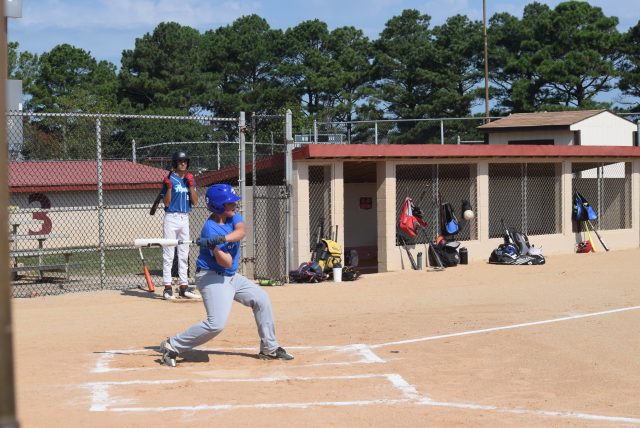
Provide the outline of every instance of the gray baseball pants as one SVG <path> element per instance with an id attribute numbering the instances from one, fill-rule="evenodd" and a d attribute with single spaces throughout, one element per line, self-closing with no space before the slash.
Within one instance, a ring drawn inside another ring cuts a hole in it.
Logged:
<path id="1" fill-rule="evenodd" d="M 194 324 L 186 330 L 169 339 L 171 346 L 179 353 L 206 343 L 218 335 L 225 328 L 231 309 L 233 300 L 252 308 L 260 339 L 260 351 L 267 353 L 274 351 L 278 346 L 275 335 L 275 329 L 271 305 L 267 293 L 245 277 L 239 274 L 232 276 L 224 276 L 209 270 L 202 270 L 196 273 L 196 284 L 202 297 L 207 314 L 207 319 Z"/>

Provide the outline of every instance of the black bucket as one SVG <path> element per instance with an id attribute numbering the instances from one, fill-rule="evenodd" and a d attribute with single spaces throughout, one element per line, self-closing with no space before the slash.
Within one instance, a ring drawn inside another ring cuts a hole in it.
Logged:
<path id="1" fill-rule="evenodd" d="M 459 250 L 459 252 L 460 264 L 464 265 L 468 264 L 468 251 L 466 247 L 461 247 Z"/>

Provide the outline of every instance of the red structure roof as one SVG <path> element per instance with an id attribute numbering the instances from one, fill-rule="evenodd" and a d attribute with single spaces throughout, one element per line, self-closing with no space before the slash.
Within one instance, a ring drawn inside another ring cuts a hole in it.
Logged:
<path id="1" fill-rule="evenodd" d="M 49 192 L 88 191 L 97 190 L 97 162 L 89 160 L 81 160 L 77 161 L 43 161 L 9 162 L 9 186 L 10 192 L 18 193 L 23 192 Z M 162 181 L 167 172 L 166 170 L 122 160 L 104 160 L 102 166 L 103 190 L 159 189 Z"/>
<path id="2" fill-rule="evenodd" d="M 640 157 L 640 147 L 620 146 L 562 146 L 540 145 L 439 145 L 435 144 L 411 145 L 342 145 L 309 144 L 294 150 L 293 155 L 294 160 L 315 159 L 336 159 L 353 158 L 362 159 L 407 158 L 509 158 L 518 157 L 574 157 L 619 158 Z"/>

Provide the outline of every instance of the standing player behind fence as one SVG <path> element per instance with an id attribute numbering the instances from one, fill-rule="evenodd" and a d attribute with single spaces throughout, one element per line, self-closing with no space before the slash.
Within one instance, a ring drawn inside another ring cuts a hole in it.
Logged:
<path id="1" fill-rule="evenodd" d="M 163 180 L 163 188 L 165 211 L 163 223 L 163 237 L 169 239 L 188 240 L 190 235 L 189 228 L 189 214 L 194 206 L 198 203 L 195 180 L 192 174 L 188 171 L 190 160 L 187 154 L 182 151 L 176 151 L 172 157 L 173 172 Z M 193 288 L 188 287 L 188 262 L 189 244 L 177 246 L 179 290 L 180 296 L 187 298 L 199 298 Z M 163 282 L 164 288 L 163 299 L 173 299 L 172 280 L 172 268 L 174 256 L 174 247 L 163 247 Z"/>
<path id="2" fill-rule="evenodd" d="M 206 191 L 206 206 L 213 213 L 203 226 L 199 241 L 200 253 L 197 261 L 196 284 L 202 296 L 208 318 L 193 325 L 183 332 L 162 342 L 160 348 L 162 363 L 172 367 L 176 366 L 176 358 L 181 353 L 203 344 L 217 336 L 225 328 L 231 309 L 233 300 L 252 308 L 260 339 L 260 350 L 258 358 L 268 360 L 290 360 L 294 358 L 278 345 L 275 335 L 275 328 L 270 300 L 266 292 L 245 277 L 237 273 L 240 255 L 240 241 L 245 237 L 245 226 L 243 218 L 235 212 L 236 202 L 241 198 L 235 194 L 231 186 L 226 184 L 215 184 Z"/>

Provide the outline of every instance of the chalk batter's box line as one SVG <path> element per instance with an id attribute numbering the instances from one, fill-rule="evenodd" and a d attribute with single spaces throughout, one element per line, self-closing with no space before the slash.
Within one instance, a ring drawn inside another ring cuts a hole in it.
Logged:
<path id="1" fill-rule="evenodd" d="M 302 409 L 323 406 L 345 407 L 350 406 L 384 405 L 411 404 L 474 411 L 493 412 L 506 414 L 525 415 L 544 418 L 556 418 L 587 421 L 597 421 L 615 424 L 623 423 L 640 425 L 640 418 L 569 411 L 535 410 L 516 408 L 504 408 L 496 406 L 471 403 L 448 402 L 436 401 L 425 395 L 420 395 L 414 386 L 405 381 L 399 374 L 360 374 L 362 375 L 338 376 L 300 377 L 277 376 L 279 377 L 223 379 L 204 379 L 142 380 L 93 382 L 83 385 L 91 390 L 91 403 L 90 411 L 99 412 L 142 413 L 158 413 L 180 411 L 205 411 L 249 409 L 255 410 L 281 408 Z M 294 380 L 302 381 L 333 380 L 354 380 L 380 378 L 385 379 L 397 390 L 402 394 L 403 398 L 397 399 L 382 398 L 378 399 L 346 401 L 328 401 L 293 403 L 224 404 L 208 404 L 193 406 L 148 407 L 114 407 L 122 402 L 133 402 L 137 400 L 111 400 L 109 396 L 109 388 L 113 386 L 134 385 L 160 385 L 173 384 L 181 382 L 203 383 L 262 382 L 278 382 Z"/>
<path id="2" fill-rule="evenodd" d="M 430 399 L 419 394 L 413 386 L 409 384 L 398 374 L 361 374 L 357 375 L 307 377 L 303 376 L 283 376 L 256 378 L 238 378 L 186 379 L 110 381 L 96 382 L 90 382 L 82 385 L 91 390 L 91 402 L 90 411 L 99 412 L 149 412 L 154 413 L 176 411 L 226 410 L 241 409 L 294 408 L 305 408 L 321 406 L 359 406 L 377 404 L 395 404 Z M 397 399 L 377 398 L 366 400 L 287 403 L 228 404 L 206 404 L 194 406 L 138 407 L 115 407 L 120 404 L 140 401 L 133 399 L 110 399 L 110 388 L 116 386 L 145 385 L 169 385 L 184 382 L 195 383 L 247 383 L 270 382 L 340 380 L 351 380 L 355 381 L 363 379 L 380 379 L 387 382 L 401 393 L 402 398 Z"/>
<path id="3" fill-rule="evenodd" d="M 312 347 L 308 346 L 288 347 L 292 349 L 300 350 L 313 349 L 319 352 L 333 350 L 337 352 L 357 352 L 361 358 L 357 362 L 322 363 L 310 364 L 306 366 L 337 365 L 347 365 L 357 363 L 385 363 L 373 350 L 383 347 L 411 344 L 428 341 L 432 341 L 479 334 L 483 334 L 550 324 L 618 313 L 639 310 L 640 305 L 609 310 L 583 314 L 575 314 L 563 317 L 494 327 L 418 338 L 375 344 L 355 344 L 343 346 L 326 346 Z M 92 372 L 99 373 L 118 371 L 155 370 L 155 368 L 110 368 L 108 363 L 117 353 L 126 354 L 144 352 L 149 350 L 114 350 L 105 352 L 97 362 Z M 255 348 L 232 348 L 236 351 L 255 351 Z"/>
<path id="4" fill-rule="evenodd" d="M 346 360 L 337 362 L 327 362 L 297 365 L 297 367 L 324 366 L 349 365 L 358 364 L 383 363 L 386 362 L 373 352 L 367 345 L 359 344 L 353 344 L 344 346 L 301 346 L 287 347 L 291 350 L 312 350 L 316 353 L 321 352 L 333 352 L 339 355 L 344 355 Z M 126 350 L 109 350 L 101 352 L 91 373 L 123 372 L 128 371 L 140 371 L 157 370 L 159 367 L 115 368 L 110 366 L 112 361 L 119 355 L 128 355 L 155 352 L 148 349 L 130 349 Z M 247 351 L 255 351 L 255 348 L 233 348 L 223 349 L 219 348 L 213 349 L 198 348 L 199 350 L 206 351 L 236 352 Z M 348 361 L 349 356 L 354 358 Z M 153 355 L 159 356 L 159 354 L 155 353 Z"/>

